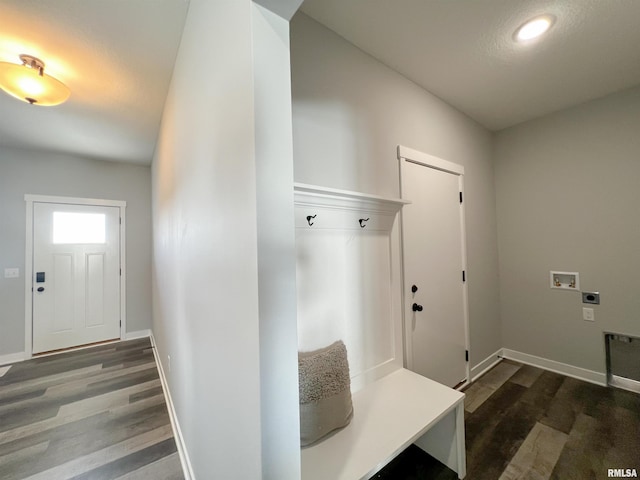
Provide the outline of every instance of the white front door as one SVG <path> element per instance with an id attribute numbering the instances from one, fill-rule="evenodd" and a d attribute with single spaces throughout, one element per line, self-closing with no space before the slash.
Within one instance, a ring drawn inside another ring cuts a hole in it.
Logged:
<path id="1" fill-rule="evenodd" d="M 33 202 L 33 354 L 107 340 L 120 339 L 120 209 L 115 207 L 62 204 Z"/>
<path id="2" fill-rule="evenodd" d="M 463 226 L 460 196 L 461 188 L 460 176 L 449 172 L 402 160 L 402 197 L 412 202 L 404 207 L 402 211 L 405 306 L 408 364 L 413 371 L 451 387 L 455 386 L 467 378 L 466 342 L 466 296 L 463 279 Z"/>

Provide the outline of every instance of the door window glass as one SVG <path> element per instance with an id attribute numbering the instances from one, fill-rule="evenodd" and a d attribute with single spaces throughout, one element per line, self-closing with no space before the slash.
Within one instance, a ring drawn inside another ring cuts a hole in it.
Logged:
<path id="1" fill-rule="evenodd" d="M 61 212 L 53 212 L 53 244 L 103 244 L 106 240 L 105 227 L 106 221 L 105 214 L 93 213 Z"/>

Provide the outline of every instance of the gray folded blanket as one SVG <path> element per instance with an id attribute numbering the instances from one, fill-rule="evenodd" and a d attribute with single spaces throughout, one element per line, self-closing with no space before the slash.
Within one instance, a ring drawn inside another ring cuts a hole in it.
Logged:
<path id="1" fill-rule="evenodd" d="M 299 352 L 299 388 L 300 406 L 301 446 L 309 446 L 323 439 L 332 432 L 349 424 L 353 414 L 353 408 L 351 398 L 349 368 L 346 347 L 342 341 L 338 341 L 322 349 L 311 352 Z"/>

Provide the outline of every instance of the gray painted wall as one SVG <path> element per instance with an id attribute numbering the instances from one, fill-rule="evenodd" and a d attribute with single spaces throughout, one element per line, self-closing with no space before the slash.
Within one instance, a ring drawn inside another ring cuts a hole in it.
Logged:
<path id="1" fill-rule="evenodd" d="M 24 314 L 25 296 L 24 287 L 26 210 L 24 194 L 33 194 L 105 199 L 126 201 L 127 289 L 126 293 L 127 331 L 132 332 L 151 328 L 151 187 L 149 167 L 122 163 L 93 160 L 58 154 L 7 148 L 0 148 L 0 324 L 0 355 L 24 352 Z M 20 279 L 4 279 L 4 269 L 9 267 L 20 267 Z"/>
<path id="2" fill-rule="evenodd" d="M 640 224 L 638 210 L 640 201 L 640 86 L 502 131 L 496 137 L 495 161 L 500 263 L 500 292 L 504 347 L 599 372 L 605 372 L 603 330 L 640 336 L 640 279 Z M 582 290 L 601 291 L 601 306 L 594 306 L 595 322 L 583 322 L 581 296 L 576 292 L 549 289 L 549 270 L 579 271 Z"/>
<path id="3" fill-rule="evenodd" d="M 401 144 L 465 166 L 465 176 L 471 352 L 471 364 L 475 365 L 502 347 L 498 300 L 498 267 L 491 134 L 469 118 L 368 55 L 304 14 L 297 13 L 291 22 L 291 36 L 294 154 L 295 181 L 392 197 L 399 197 L 399 169 L 395 146 Z"/>

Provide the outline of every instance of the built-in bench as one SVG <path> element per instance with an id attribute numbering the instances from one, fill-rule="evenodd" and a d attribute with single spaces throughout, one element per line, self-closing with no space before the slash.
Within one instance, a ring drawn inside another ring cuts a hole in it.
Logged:
<path id="1" fill-rule="evenodd" d="M 406 448 L 413 443 L 458 473 L 458 478 L 464 478 L 466 471 L 464 439 L 464 394 L 414 373 L 406 369 L 401 368 L 375 381 L 353 395 L 354 417 L 349 425 L 318 444 L 301 450 L 302 480 L 353 480 L 370 478 Z"/>
<path id="2" fill-rule="evenodd" d="M 295 184 L 295 207 L 298 295 L 298 338 L 300 351 L 313 351 L 342 339 L 348 350 L 354 415 L 349 425 L 315 445 L 301 450 L 302 480 L 347 480 L 368 479 L 413 443 L 458 473 L 459 478 L 465 477 L 464 417 L 463 394 L 403 368 L 403 331 L 400 236 L 397 213 L 408 201 L 304 184 Z"/>

